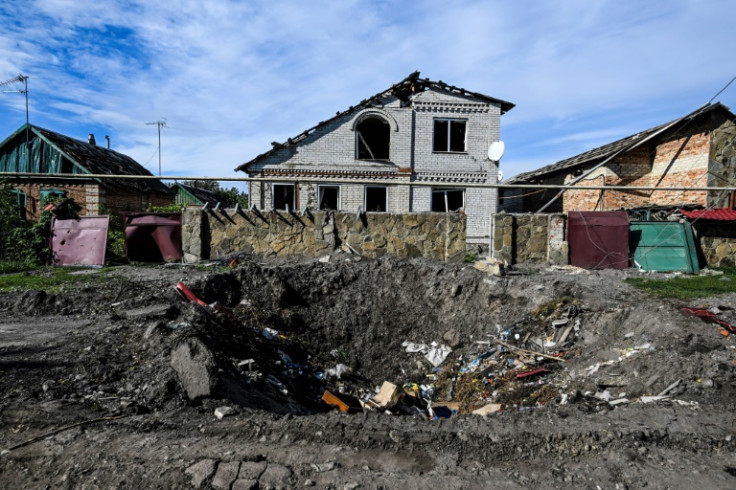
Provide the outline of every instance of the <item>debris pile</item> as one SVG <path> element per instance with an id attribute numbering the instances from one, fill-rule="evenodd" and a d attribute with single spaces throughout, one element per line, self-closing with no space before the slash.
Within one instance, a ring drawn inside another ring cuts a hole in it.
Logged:
<path id="1" fill-rule="evenodd" d="M 508 328 L 496 327 L 497 333 L 474 341 L 469 345 L 454 352 L 450 346 L 434 341 L 428 344 L 404 340 L 401 345 L 405 353 L 426 369 L 422 376 L 399 385 L 387 381 L 371 389 L 364 382 L 354 383 L 351 377 L 335 376 L 322 398 L 324 402 L 347 413 L 364 410 L 375 410 L 397 415 L 415 415 L 427 419 L 447 418 L 454 414 L 473 414 L 485 416 L 503 410 L 541 407 L 561 397 L 558 388 L 547 380 L 549 375 L 564 368 L 566 357 L 572 355 L 572 349 L 581 327 L 578 303 L 571 298 L 563 298 L 548 303 L 537 309 L 528 321 Z M 458 347 L 458 331 L 449 330 L 442 339 Z"/>

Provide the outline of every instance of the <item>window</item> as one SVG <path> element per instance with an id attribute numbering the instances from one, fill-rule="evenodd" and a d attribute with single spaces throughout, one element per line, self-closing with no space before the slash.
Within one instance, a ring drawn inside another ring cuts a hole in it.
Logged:
<path id="1" fill-rule="evenodd" d="M 11 189 L 10 192 L 15 195 L 16 199 L 18 214 L 21 218 L 25 218 L 26 214 L 27 206 L 27 196 L 24 192 L 15 189 Z"/>
<path id="2" fill-rule="evenodd" d="M 356 158 L 360 160 L 389 160 L 390 136 L 390 126 L 388 122 L 379 117 L 371 116 L 373 117 L 367 117 L 358 123 L 356 130 Z"/>
<path id="3" fill-rule="evenodd" d="M 464 189 L 432 189 L 432 204 L 431 211 L 436 212 L 452 212 L 464 209 Z"/>
<path id="4" fill-rule="evenodd" d="M 365 189 L 365 208 L 366 212 L 387 212 L 387 187 L 383 186 L 367 186 Z"/>
<path id="5" fill-rule="evenodd" d="M 319 210 L 340 210 L 340 186 L 325 186 L 321 185 L 318 186 L 319 204 Z"/>
<path id="6" fill-rule="evenodd" d="M 295 184 L 273 184 L 273 209 L 277 210 L 294 211 L 296 206 L 295 199 Z"/>
<path id="7" fill-rule="evenodd" d="M 65 197 L 66 195 L 65 191 L 54 189 L 42 189 L 40 192 L 40 200 L 41 204 L 45 204 L 46 202 L 59 200 Z"/>
<path id="8" fill-rule="evenodd" d="M 441 119 L 434 119 L 434 133 L 433 152 L 466 152 L 466 120 Z"/>

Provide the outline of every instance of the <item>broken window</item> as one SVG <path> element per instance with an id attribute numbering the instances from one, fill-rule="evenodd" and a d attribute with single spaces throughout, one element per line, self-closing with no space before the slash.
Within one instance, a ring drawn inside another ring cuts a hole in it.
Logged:
<path id="1" fill-rule="evenodd" d="M 66 192 L 62 190 L 54 189 L 42 189 L 40 192 L 40 201 L 42 205 L 48 202 L 53 202 L 62 199 L 66 196 Z"/>
<path id="2" fill-rule="evenodd" d="M 367 186 L 365 189 L 365 208 L 366 212 L 387 212 L 387 187 L 383 186 Z"/>
<path id="3" fill-rule="evenodd" d="M 318 186 L 319 202 L 319 210 L 340 210 L 340 186 L 323 186 Z"/>
<path id="4" fill-rule="evenodd" d="M 389 160 L 390 136 L 390 125 L 383 118 L 372 116 L 374 117 L 368 117 L 359 122 L 356 128 L 356 140 L 357 154 L 356 158 L 360 160 Z"/>
<path id="5" fill-rule="evenodd" d="M 295 209 L 295 188 L 294 184 L 273 184 L 273 209 L 279 210 L 292 211 Z"/>
<path id="6" fill-rule="evenodd" d="M 464 189 L 432 189 L 432 204 L 431 211 L 436 212 L 454 212 L 464 209 Z"/>
<path id="7" fill-rule="evenodd" d="M 434 119 L 434 132 L 433 151 L 438 152 L 466 152 L 466 120 L 442 119 Z"/>

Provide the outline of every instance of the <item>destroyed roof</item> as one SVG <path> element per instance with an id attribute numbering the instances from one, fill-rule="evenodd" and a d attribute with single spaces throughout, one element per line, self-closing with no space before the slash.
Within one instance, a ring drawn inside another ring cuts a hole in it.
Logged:
<path id="1" fill-rule="evenodd" d="M 69 160 L 76 168 L 77 174 L 128 175 L 152 176 L 154 175 L 130 157 L 110 149 L 79 140 L 33 125 L 28 125 L 32 132 Z M 115 180 L 103 179 L 101 185 L 116 187 L 129 191 L 138 192 L 150 192 L 162 194 L 172 194 L 174 191 L 160 181 L 152 179 L 140 180 L 121 179 Z M 18 135 L 26 130 L 25 124 L 0 144 L 1 147 Z"/>
<path id="2" fill-rule="evenodd" d="M 730 112 L 729 108 L 718 102 L 714 104 L 707 104 L 685 116 L 612 142 L 572 157 L 532 171 L 521 173 L 505 181 L 504 184 L 516 184 L 529 182 L 533 179 L 586 164 L 595 163 L 616 153 L 654 134 L 669 125 L 673 125 L 672 131 L 679 129 L 680 125 L 675 123 L 688 121 L 706 114 L 717 109 L 721 109 Z M 731 117 L 735 117 L 732 113 Z"/>
<path id="3" fill-rule="evenodd" d="M 438 90 L 453 94 L 471 97 L 490 103 L 499 104 L 501 108 L 501 114 L 505 114 L 515 106 L 513 103 L 486 95 L 474 92 L 439 81 L 434 81 L 424 78 L 420 78 L 420 71 L 415 71 L 400 82 L 393 84 L 390 88 L 361 101 L 356 105 L 350 107 L 346 110 L 337 112 L 335 116 L 308 129 L 282 143 L 272 142 L 272 149 L 255 157 L 250 161 L 240 165 L 234 170 L 247 172 L 249 166 L 273 154 L 276 150 L 290 145 L 297 144 L 318 129 L 349 113 L 372 106 L 377 100 L 388 95 L 392 95 L 402 100 L 407 100 L 411 94 L 432 89 Z"/>

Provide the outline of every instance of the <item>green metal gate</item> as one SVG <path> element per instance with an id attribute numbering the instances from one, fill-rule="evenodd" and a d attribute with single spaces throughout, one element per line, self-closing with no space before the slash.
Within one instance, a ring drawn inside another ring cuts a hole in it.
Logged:
<path id="1" fill-rule="evenodd" d="M 661 271 L 682 271 L 692 273 L 698 272 L 699 268 L 697 254 L 691 226 L 688 222 L 651 222 L 630 222 L 629 229 L 630 250 L 636 263 L 644 270 Z"/>

